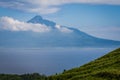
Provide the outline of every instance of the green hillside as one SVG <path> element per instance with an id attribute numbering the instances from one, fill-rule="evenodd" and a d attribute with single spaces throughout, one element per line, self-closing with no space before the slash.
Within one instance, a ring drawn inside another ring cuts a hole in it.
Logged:
<path id="1" fill-rule="evenodd" d="M 65 71 L 65 69 L 63 73 L 50 76 L 46 77 L 48 76 L 37 74 L 39 73 L 27 74 L 20 75 L 10 74 L 0 74 L 0 80 L 120 80 L 120 48 L 118 49 L 117 49 L 102 57 L 80 67 L 71 69 L 72 70 Z"/>
<path id="2" fill-rule="evenodd" d="M 72 70 L 65 71 L 62 73 L 57 75 L 51 76 L 49 76 L 49 80 L 120 80 L 120 48 L 118 49 L 117 49 L 102 57 L 98 59 L 96 59 L 96 60 L 84 65 L 80 67 L 71 69 Z"/>

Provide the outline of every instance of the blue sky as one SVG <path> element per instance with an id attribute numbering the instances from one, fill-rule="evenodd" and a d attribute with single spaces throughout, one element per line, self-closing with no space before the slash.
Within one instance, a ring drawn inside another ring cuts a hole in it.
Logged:
<path id="1" fill-rule="evenodd" d="M 21 21 L 26 21 L 35 16 L 36 15 L 40 15 L 47 19 L 51 20 L 61 25 L 69 26 L 70 27 L 74 27 L 79 29 L 94 36 L 96 36 L 102 38 L 117 40 L 120 40 L 119 33 L 120 35 L 120 1 L 118 0 L 93 0 L 95 1 L 89 0 L 35 0 L 34 2 L 31 0 L 11 0 L 13 1 L 7 0 L 0 0 L 0 17 L 4 16 L 8 16 Z"/>

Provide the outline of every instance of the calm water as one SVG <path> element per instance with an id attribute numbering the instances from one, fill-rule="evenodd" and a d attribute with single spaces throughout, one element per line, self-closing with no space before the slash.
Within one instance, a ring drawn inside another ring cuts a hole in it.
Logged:
<path id="1" fill-rule="evenodd" d="M 24 73 L 31 73 L 36 72 L 49 75 L 62 72 L 65 69 L 70 69 L 74 67 L 78 67 L 86 63 L 99 57 L 104 55 L 114 49 L 115 48 L 39 48 L 26 49 L 4 48 L 0 48 L 0 73 L 15 73 L 19 74 Z"/>

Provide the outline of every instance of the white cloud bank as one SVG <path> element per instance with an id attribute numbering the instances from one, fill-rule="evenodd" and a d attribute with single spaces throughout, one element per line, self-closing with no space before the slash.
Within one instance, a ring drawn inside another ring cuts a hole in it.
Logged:
<path id="1" fill-rule="evenodd" d="M 14 18 L 6 17 L 1 17 L 0 20 L 0 29 L 4 30 L 17 31 L 27 31 L 40 32 L 46 32 L 50 31 L 50 28 L 45 25 L 41 24 L 35 24 L 31 23 L 21 22 L 17 20 L 12 19 Z"/>
<path id="2" fill-rule="evenodd" d="M 44 24 L 32 23 L 22 22 L 14 19 L 10 17 L 1 17 L 0 20 L 0 30 L 16 31 L 25 31 L 40 32 L 49 32 L 53 30 L 55 29 L 53 29 L 49 26 L 47 26 Z M 59 25 L 58 25 L 53 26 L 57 29 L 54 30 L 57 30 L 63 33 L 67 33 L 74 32 L 66 27 L 63 27 Z"/>
<path id="3" fill-rule="evenodd" d="M 95 4 L 101 4 L 116 5 L 120 5 L 120 0 L 0 0 L 0 6 L 3 7 L 11 8 L 24 11 L 35 13 L 41 14 L 45 14 L 54 13 L 58 11 L 59 11 L 60 7 L 60 5 L 74 3 L 80 3 Z"/>

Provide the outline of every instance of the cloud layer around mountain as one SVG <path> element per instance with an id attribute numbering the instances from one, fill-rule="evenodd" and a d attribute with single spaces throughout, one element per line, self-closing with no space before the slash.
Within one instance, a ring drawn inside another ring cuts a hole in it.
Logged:
<path id="1" fill-rule="evenodd" d="M 26 31 L 39 32 L 46 32 L 50 31 L 49 27 L 45 26 L 47 25 L 41 24 L 36 24 L 23 22 L 16 20 L 10 17 L 1 17 L 0 20 L 0 29 L 3 30 L 16 31 Z"/>
<path id="2" fill-rule="evenodd" d="M 24 11 L 29 12 L 41 14 L 45 14 L 54 13 L 60 10 L 60 6 L 66 4 L 77 3 L 92 4 L 100 4 L 115 5 L 120 5 L 120 0 L 33 0 L 35 1 L 31 0 L 0 0 L 0 6 L 2 7 L 15 9 Z"/>
<path id="3" fill-rule="evenodd" d="M 7 17 L 1 17 L 0 20 L 0 30 L 16 31 L 25 31 L 40 32 L 49 32 L 53 30 L 54 30 L 54 29 L 51 28 L 51 27 L 44 24 L 36 23 L 32 23 L 22 22 L 18 20 L 12 19 L 14 18 L 9 17 L 5 16 Z M 69 28 L 61 26 L 57 24 L 58 25 L 52 26 L 56 28 L 55 29 L 56 30 L 63 33 L 69 33 L 73 31 L 69 29 Z"/>

